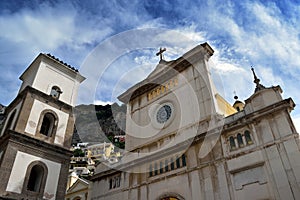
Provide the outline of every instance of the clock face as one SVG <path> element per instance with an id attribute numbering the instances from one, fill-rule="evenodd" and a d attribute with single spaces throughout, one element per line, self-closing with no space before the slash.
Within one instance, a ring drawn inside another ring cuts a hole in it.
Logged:
<path id="1" fill-rule="evenodd" d="M 161 124 L 167 122 L 170 118 L 172 113 L 172 109 L 170 105 L 167 104 L 162 106 L 158 109 L 156 116 L 156 118 L 157 122 Z"/>

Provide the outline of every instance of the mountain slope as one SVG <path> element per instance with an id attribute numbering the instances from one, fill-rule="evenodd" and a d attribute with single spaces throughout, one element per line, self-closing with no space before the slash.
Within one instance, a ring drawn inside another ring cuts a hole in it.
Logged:
<path id="1" fill-rule="evenodd" d="M 97 143 L 101 142 L 108 141 L 107 137 L 117 135 L 125 135 L 126 115 L 126 105 L 119 106 L 118 104 L 114 103 L 115 104 L 102 106 L 103 105 L 92 105 L 94 104 L 86 105 L 79 105 L 74 108 L 74 112 L 76 119 L 75 126 L 78 134 L 82 142 Z"/>

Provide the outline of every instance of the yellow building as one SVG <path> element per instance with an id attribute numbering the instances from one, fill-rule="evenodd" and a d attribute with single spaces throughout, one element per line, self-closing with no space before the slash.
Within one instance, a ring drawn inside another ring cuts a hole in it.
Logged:
<path id="1" fill-rule="evenodd" d="M 117 162 L 119 157 L 121 156 L 120 152 L 115 152 L 115 149 L 113 144 L 104 142 L 104 143 L 95 144 L 87 147 L 88 154 L 90 155 L 92 159 L 97 160 L 101 162 L 106 162 L 104 161 L 113 162 Z"/>

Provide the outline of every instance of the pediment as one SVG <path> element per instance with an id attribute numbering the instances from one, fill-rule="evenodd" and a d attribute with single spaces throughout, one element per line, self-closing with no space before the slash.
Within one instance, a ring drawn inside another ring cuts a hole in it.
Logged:
<path id="1" fill-rule="evenodd" d="M 73 193 L 77 191 L 84 190 L 82 189 L 87 189 L 89 184 L 88 181 L 86 181 L 82 179 L 78 178 L 80 179 L 76 179 L 78 180 L 71 186 L 67 192 L 68 193 Z"/>

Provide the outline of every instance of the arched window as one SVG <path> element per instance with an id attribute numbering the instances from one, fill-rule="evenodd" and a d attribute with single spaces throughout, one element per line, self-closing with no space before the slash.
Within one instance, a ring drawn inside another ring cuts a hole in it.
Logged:
<path id="1" fill-rule="evenodd" d="M 113 179 L 110 179 L 109 182 L 109 189 L 112 189 L 113 187 Z"/>
<path id="2" fill-rule="evenodd" d="M 167 158 L 165 161 L 165 172 L 168 172 L 169 170 L 169 163 Z"/>
<path id="3" fill-rule="evenodd" d="M 182 164 L 185 168 L 186 164 L 186 158 L 185 154 L 182 154 L 181 159 L 182 157 Z"/>
<path id="4" fill-rule="evenodd" d="M 109 179 L 109 189 L 113 189 L 119 187 L 120 187 L 121 183 L 121 175 L 116 175 L 118 176 L 115 176 Z"/>
<path id="5" fill-rule="evenodd" d="M 232 150 L 236 149 L 236 145 L 234 139 L 234 137 L 232 136 L 229 137 L 230 149 Z"/>
<path id="6" fill-rule="evenodd" d="M 42 196 L 43 195 L 46 182 L 47 178 L 48 171 L 47 166 L 43 163 L 39 161 L 34 161 L 28 166 L 26 174 L 23 188 L 23 192 L 26 193 L 34 194 L 40 196 Z"/>
<path id="7" fill-rule="evenodd" d="M 241 147 L 244 145 L 243 142 L 242 136 L 239 132 L 237 135 L 238 146 Z"/>
<path id="8" fill-rule="evenodd" d="M 157 200 L 181 200 L 185 199 L 180 195 L 175 193 L 169 193 L 165 194 L 159 197 Z"/>
<path id="9" fill-rule="evenodd" d="M 37 192 L 41 191 L 40 190 L 41 185 L 44 174 L 44 169 L 40 165 L 36 165 L 32 167 L 29 178 L 27 186 L 27 190 Z"/>
<path id="10" fill-rule="evenodd" d="M 12 123 L 14 119 L 16 112 L 16 110 L 14 110 L 10 116 L 7 122 L 6 129 L 7 130 L 11 129 L 12 127 Z"/>
<path id="11" fill-rule="evenodd" d="M 154 175 L 158 175 L 158 170 L 157 163 L 155 163 L 154 166 Z"/>
<path id="12" fill-rule="evenodd" d="M 51 90 L 50 95 L 51 96 L 56 99 L 58 99 L 60 95 L 62 92 L 59 87 L 55 86 L 53 86 Z"/>
<path id="13" fill-rule="evenodd" d="M 44 135 L 50 137 L 51 137 L 54 131 L 56 122 L 56 118 L 52 113 L 48 112 L 43 116 L 43 118 L 40 130 L 39 132 Z"/>
<path id="14" fill-rule="evenodd" d="M 177 155 L 176 158 L 176 168 L 180 168 L 181 167 L 180 164 L 180 159 Z"/>
<path id="15" fill-rule="evenodd" d="M 160 174 L 164 173 L 163 172 L 163 168 L 164 170 L 163 166 L 163 162 L 161 160 L 160 165 Z"/>
<path id="16" fill-rule="evenodd" d="M 121 179 L 120 175 L 119 177 L 118 175 L 116 178 L 115 176 L 115 181 L 116 187 L 120 187 Z"/>
<path id="17" fill-rule="evenodd" d="M 247 129 L 244 133 L 245 139 L 247 144 L 253 144 L 253 142 L 249 131 Z"/>
<path id="18" fill-rule="evenodd" d="M 152 165 L 153 164 L 150 164 L 149 169 L 149 176 L 152 177 L 153 176 Z"/>
<path id="19" fill-rule="evenodd" d="M 180 200 L 178 198 L 174 197 L 165 197 L 160 200 Z"/>

